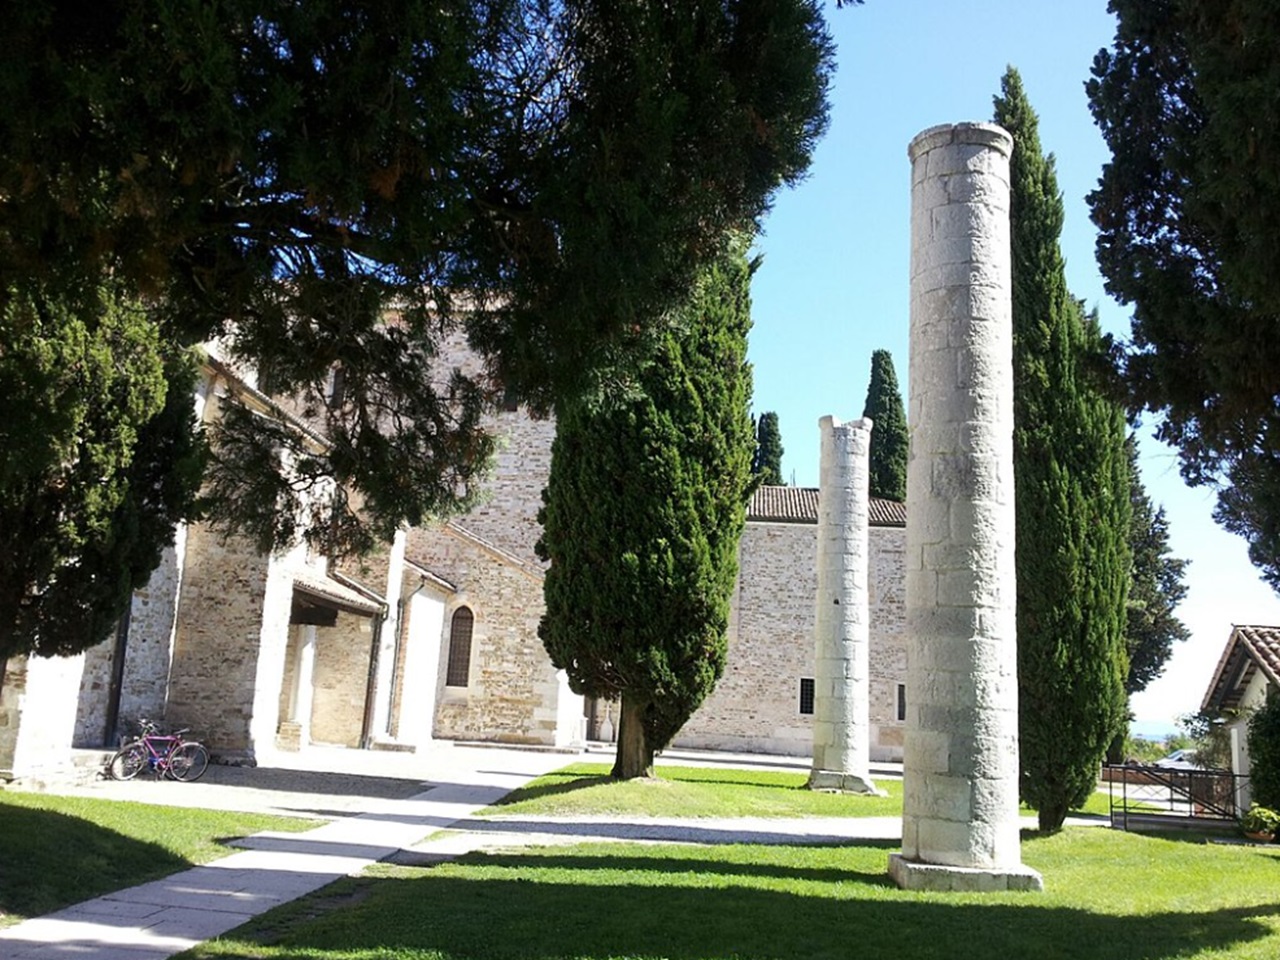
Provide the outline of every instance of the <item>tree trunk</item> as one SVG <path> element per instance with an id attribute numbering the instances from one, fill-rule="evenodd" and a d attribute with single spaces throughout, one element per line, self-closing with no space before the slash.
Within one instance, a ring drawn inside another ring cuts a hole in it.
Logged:
<path id="1" fill-rule="evenodd" d="M 1105 762 L 1109 764 L 1122 764 L 1126 760 L 1124 748 L 1127 740 L 1127 725 L 1114 737 L 1108 747 L 1105 758 Z"/>
<path id="2" fill-rule="evenodd" d="M 637 698 L 625 691 L 621 698 L 621 708 L 616 743 L 616 760 L 611 774 L 614 779 L 628 779 L 653 776 L 653 760 L 654 752 L 648 741 L 642 719 L 649 702 Z"/>
<path id="3" fill-rule="evenodd" d="M 1040 832 L 1048 834 L 1057 833 L 1062 829 L 1068 810 L 1065 804 L 1056 801 L 1051 804 L 1044 804 L 1038 811 L 1038 825 Z"/>

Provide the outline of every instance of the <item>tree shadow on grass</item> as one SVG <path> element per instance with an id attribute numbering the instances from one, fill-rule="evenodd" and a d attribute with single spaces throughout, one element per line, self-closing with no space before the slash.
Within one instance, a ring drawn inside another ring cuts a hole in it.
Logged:
<path id="1" fill-rule="evenodd" d="M 492 805 L 497 808 L 544 797 L 568 794 L 595 787 L 624 782 L 603 774 L 565 773 L 550 773 L 540 778 L 540 782 L 517 789 Z M 681 776 L 679 767 L 660 768 L 658 775 L 651 782 L 664 785 L 721 786 L 733 788 L 753 788 L 759 790 L 773 790 L 788 794 L 808 792 L 809 788 L 803 782 L 796 784 L 782 784 L 765 779 L 752 779 L 748 777 L 739 779 L 698 776 Z M 841 795 L 855 802 L 861 798 L 856 795 Z M 866 799 L 879 799 L 867 794 Z"/>
<path id="2" fill-rule="evenodd" d="M 484 854 L 482 860 L 472 860 L 482 863 L 486 869 L 521 871 L 525 873 L 542 869 L 583 871 L 614 871 L 674 875 L 694 874 L 705 877 L 738 877 L 809 881 L 819 883 L 843 883 L 853 881 L 870 886 L 893 888 L 894 884 L 885 871 L 883 859 L 873 868 L 795 866 L 783 863 L 739 862 L 728 860 L 707 860 L 696 857 L 644 856 L 625 848 L 627 855 L 609 856 L 542 855 L 537 852 L 504 854 Z M 901 845 L 895 841 L 858 840 L 859 849 L 897 849 Z M 806 844 L 804 849 L 842 851 L 848 848 L 840 844 Z"/>
<path id="3" fill-rule="evenodd" d="M 667 958 L 671 960 L 715 960 L 737 958 L 844 960 L 853 955 L 874 960 L 950 960 L 975 956 L 1069 960 L 1170 960 L 1209 950 L 1233 950 L 1275 934 L 1267 920 L 1280 914 L 1280 904 L 1136 916 L 1101 915 L 1027 894 L 992 895 L 964 900 L 948 895 L 920 896 L 885 888 L 883 877 L 848 876 L 814 894 L 725 883 L 724 864 L 683 861 L 684 868 L 705 871 L 685 885 L 653 885 L 642 878 L 614 883 L 539 882 L 535 873 L 514 877 L 461 875 L 451 870 L 429 871 L 417 878 L 376 880 L 370 896 L 351 910 L 274 924 L 273 942 L 280 960 L 319 960 L 323 958 L 444 957 L 453 960 L 522 960 L 526 958 Z M 628 867 L 648 871 L 661 868 L 654 858 L 637 857 Z"/>
<path id="4" fill-rule="evenodd" d="M 549 796 L 564 795 L 597 786 L 619 782 L 606 775 L 560 774 L 548 774 L 541 779 L 551 781 L 526 786 L 516 789 L 491 805 L 494 809 L 520 802 Z"/>
<path id="5" fill-rule="evenodd" d="M 44 914 L 87 899 L 164 876 L 192 866 L 188 860 L 157 844 L 136 840 L 83 819 L 51 811 L 5 804 L 0 805 L 0 925 L 19 919 Z"/>

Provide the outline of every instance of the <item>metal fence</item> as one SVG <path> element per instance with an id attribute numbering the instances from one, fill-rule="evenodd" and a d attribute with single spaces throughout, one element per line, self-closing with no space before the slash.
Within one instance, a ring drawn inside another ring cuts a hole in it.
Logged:
<path id="1" fill-rule="evenodd" d="M 1123 829 L 1162 827 L 1217 827 L 1234 825 L 1247 806 L 1249 777 L 1218 770 L 1183 770 L 1126 764 L 1104 766 L 1101 779 L 1109 785 L 1112 825 Z"/>

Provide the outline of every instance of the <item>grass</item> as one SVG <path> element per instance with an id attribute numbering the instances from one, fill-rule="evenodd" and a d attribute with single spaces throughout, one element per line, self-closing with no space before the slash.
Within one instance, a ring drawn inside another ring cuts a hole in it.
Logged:
<path id="1" fill-rule="evenodd" d="M 483 812 L 487 815 L 581 816 L 588 815 L 632 815 L 662 817 L 832 817 L 891 816 L 901 814 L 901 781 L 885 780 L 877 785 L 889 792 L 887 797 L 845 795 L 816 792 L 805 789 L 806 773 L 732 769 L 711 769 L 676 766 L 657 767 L 655 780 L 615 781 L 608 777 L 609 764 L 578 763 L 538 778 Z"/>
<path id="2" fill-rule="evenodd" d="M 1026 836 L 1023 859 L 1043 873 L 1048 888 L 1044 894 L 928 894 L 899 891 L 885 876 L 886 855 L 898 844 L 865 842 L 852 846 L 798 847 L 587 844 L 467 857 L 429 869 L 383 867 L 329 887 L 317 898 L 286 906 L 217 942 L 202 945 L 184 957 L 269 960 L 455 960 L 466 958 L 737 960 L 759 958 L 938 960 L 975 956 L 1069 960 L 1273 960 L 1280 952 L 1280 849 L 1199 844 L 1091 828 L 1074 828 L 1049 837 Z"/>
<path id="3" fill-rule="evenodd" d="M 235 852 L 227 842 L 267 829 L 304 830 L 316 826 L 315 821 L 247 813 L 214 811 L 0 790 L 0 927 L 93 897 L 158 878 Z"/>
<path id="4" fill-rule="evenodd" d="M 695 768 L 680 766 L 657 767 L 654 780 L 620 781 L 610 780 L 608 764 L 576 763 L 536 779 L 485 810 L 480 815 L 584 816 L 725 817 L 852 817 L 901 815 L 902 805 L 902 781 L 883 778 L 876 784 L 888 793 L 887 798 L 814 792 L 806 789 L 807 774 L 775 771 Z M 1078 813 L 1106 816 L 1110 809 L 1106 792 L 1094 792 Z"/>

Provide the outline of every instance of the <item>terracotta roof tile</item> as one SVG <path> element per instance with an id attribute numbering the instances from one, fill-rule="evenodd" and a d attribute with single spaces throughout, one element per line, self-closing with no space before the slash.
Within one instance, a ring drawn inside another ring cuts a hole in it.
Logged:
<path id="1" fill-rule="evenodd" d="M 1239 625 L 1234 628 L 1212 677 L 1202 704 L 1203 711 L 1215 713 L 1238 707 L 1241 696 L 1256 671 L 1261 670 L 1271 684 L 1280 686 L 1280 627 L 1260 625 Z"/>
<path id="2" fill-rule="evenodd" d="M 819 489 L 788 486 L 763 485 L 756 490 L 748 506 L 747 521 L 817 524 Z M 872 497 L 869 507 L 869 523 L 873 526 L 905 526 L 906 514 L 904 504 Z"/>

